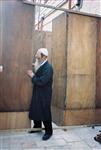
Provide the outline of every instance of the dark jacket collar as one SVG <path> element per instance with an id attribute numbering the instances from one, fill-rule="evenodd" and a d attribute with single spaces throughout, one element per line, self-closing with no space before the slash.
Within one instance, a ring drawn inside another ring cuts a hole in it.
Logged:
<path id="1" fill-rule="evenodd" d="M 41 66 L 40 66 L 36 72 L 36 73 L 42 68 L 46 65 L 48 64 L 48 60 Z"/>

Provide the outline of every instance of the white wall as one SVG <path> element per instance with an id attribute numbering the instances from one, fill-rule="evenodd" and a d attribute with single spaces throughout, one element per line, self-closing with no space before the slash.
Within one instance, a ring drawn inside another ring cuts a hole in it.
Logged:
<path id="1" fill-rule="evenodd" d="M 83 6 L 81 10 L 81 11 L 89 13 L 101 15 L 101 0 L 84 0 L 83 2 Z"/>

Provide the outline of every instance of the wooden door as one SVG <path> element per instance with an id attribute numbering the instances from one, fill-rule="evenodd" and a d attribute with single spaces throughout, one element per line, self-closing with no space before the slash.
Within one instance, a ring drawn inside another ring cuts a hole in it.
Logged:
<path id="1" fill-rule="evenodd" d="M 0 1 L 0 36 L 1 34 L 0 41 L 0 64 L 2 64 L 4 68 L 4 72 L 0 74 L 0 110 L 3 114 L 0 115 L 0 120 L 5 116 L 5 120 L 7 121 L 7 116 L 8 115 L 4 115 L 4 112 L 10 113 L 10 111 L 13 117 L 13 112 L 27 112 L 29 107 L 31 97 L 32 89 L 30 80 L 27 75 L 26 73 L 28 69 L 31 69 L 32 55 L 32 32 L 34 28 L 34 8 L 33 6 L 29 6 L 25 4 L 24 5 L 22 1 L 14 0 L 12 1 L 10 0 L 6 1 Z M 27 114 L 23 115 L 19 115 L 19 119 L 24 120 L 23 116 L 24 118 L 25 116 L 27 121 L 25 125 L 21 125 L 22 121 L 19 124 L 19 128 L 22 127 L 26 127 L 27 125 L 28 120 L 28 116 L 26 117 Z M 5 125 L 6 128 L 10 128 L 10 123 L 11 120 L 9 120 L 9 126 Z M 0 124 L 0 128 L 3 128 L 4 124 L 8 124 L 6 122 L 1 125 Z M 17 118 L 18 117 L 15 117 L 15 122 Z M 15 128 L 16 128 L 15 126 L 11 126 Z"/>

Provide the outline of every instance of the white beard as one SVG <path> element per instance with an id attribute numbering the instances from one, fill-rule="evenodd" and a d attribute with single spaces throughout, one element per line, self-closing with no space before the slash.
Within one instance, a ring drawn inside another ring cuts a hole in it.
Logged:
<path id="1" fill-rule="evenodd" d="M 39 61 L 37 58 L 34 64 L 34 68 L 35 74 L 39 68 L 47 61 L 47 59 L 43 61 Z"/>
<path id="2" fill-rule="evenodd" d="M 37 71 L 40 66 L 40 64 L 37 58 L 34 64 L 34 68 L 35 72 Z"/>
<path id="3" fill-rule="evenodd" d="M 43 61 L 40 60 L 40 62 L 37 58 L 34 64 L 34 68 L 35 72 L 38 70 L 43 62 Z"/>

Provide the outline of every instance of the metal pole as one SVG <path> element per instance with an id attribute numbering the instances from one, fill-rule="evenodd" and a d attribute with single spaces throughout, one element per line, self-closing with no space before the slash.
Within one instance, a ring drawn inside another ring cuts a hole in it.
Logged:
<path id="1" fill-rule="evenodd" d="M 22 1 L 24 2 L 22 3 L 31 5 L 36 6 L 44 7 L 48 8 L 62 11 L 67 12 L 68 10 L 68 9 L 56 7 L 54 6 L 43 4 L 33 2 L 29 2 L 25 0 Z"/>
<path id="2" fill-rule="evenodd" d="M 101 18 L 101 16 L 99 15 L 93 14 L 82 12 L 75 10 L 77 11 L 70 9 L 71 10 L 68 9 L 56 7 L 50 5 L 46 5 L 33 2 L 29 2 L 25 0 L 23 0 L 21 1 L 25 4 L 34 5 L 32 6 L 37 6 L 44 7 L 57 10 L 63 11 L 67 13 L 67 15 L 70 13 L 77 14 L 81 15 L 94 17 Z M 83 0 L 82 1 L 83 3 Z"/>

